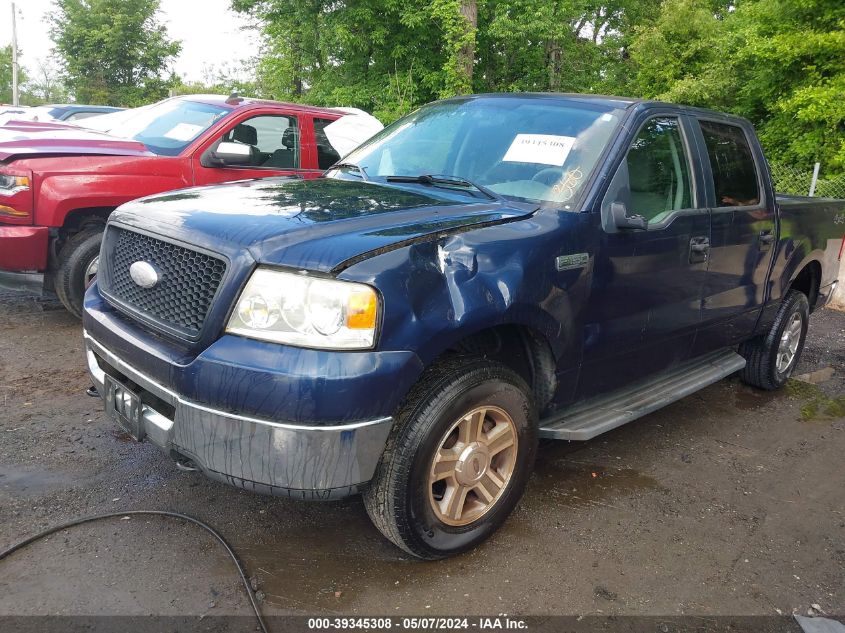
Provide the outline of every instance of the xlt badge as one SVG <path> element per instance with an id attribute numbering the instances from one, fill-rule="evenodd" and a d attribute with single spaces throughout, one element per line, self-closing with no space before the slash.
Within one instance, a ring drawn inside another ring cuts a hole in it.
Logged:
<path id="1" fill-rule="evenodd" d="M 558 271 L 563 271 L 581 268 L 587 265 L 589 261 L 589 257 L 588 253 L 578 253 L 574 254 L 557 256 L 556 261 L 556 267 Z"/>

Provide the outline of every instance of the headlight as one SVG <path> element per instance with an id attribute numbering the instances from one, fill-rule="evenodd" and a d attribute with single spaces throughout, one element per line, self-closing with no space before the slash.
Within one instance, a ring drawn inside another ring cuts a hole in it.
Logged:
<path id="1" fill-rule="evenodd" d="M 331 349 L 366 349 L 373 348 L 380 304 L 376 291 L 369 286 L 351 282 L 312 277 L 300 274 L 260 268 L 254 272 L 240 296 L 227 326 L 227 332 L 252 338 L 310 348 Z"/>
<path id="2" fill-rule="evenodd" d="M 0 194 L 5 195 L 11 195 L 29 188 L 30 184 L 29 178 L 25 176 L 19 176 L 4 174 L 0 174 Z"/>

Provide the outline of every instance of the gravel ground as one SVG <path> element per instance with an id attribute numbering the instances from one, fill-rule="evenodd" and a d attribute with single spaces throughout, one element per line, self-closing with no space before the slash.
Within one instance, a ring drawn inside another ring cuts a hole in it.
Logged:
<path id="1" fill-rule="evenodd" d="M 151 444 L 136 444 L 103 416 L 100 401 L 83 394 L 89 384 L 84 367 L 80 324 L 53 303 L 4 292 L 0 297 L 0 549 L 51 525 L 84 515 L 134 509 L 168 509 L 193 515 L 217 527 L 239 552 L 263 597 L 263 609 L 269 614 L 490 614 L 745 615 L 806 614 L 814 604 L 827 614 L 845 614 L 845 416 L 845 313 L 824 310 L 813 316 L 800 374 L 831 366 L 836 373 L 818 386 L 792 381 L 786 390 L 772 394 L 751 390 L 732 377 L 665 409 L 587 443 L 543 445 L 525 499 L 500 532 L 478 550 L 447 561 L 424 563 L 409 559 L 381 537 L 370 524 L 359 499 L 328 503 L 307 503 L 258 496 L 205 480 L 200 474 L 181 472 Z M 152 517 L 89 524 L 53 535 L 0 563 L 0 614 L 249 615 L 248 603 L 229 560 L 209 536 L 178 521 Z"/>

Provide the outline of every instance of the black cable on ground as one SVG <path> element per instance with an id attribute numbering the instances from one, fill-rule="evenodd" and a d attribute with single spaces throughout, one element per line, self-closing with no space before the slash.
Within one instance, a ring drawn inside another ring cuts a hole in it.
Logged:
<path id="1" fill-rule="evenodd" d="M 134 515 L 156 515 L 177 518 L 194 524 L 210 533 L 223 547 L 232 559 L 242 580 L 253 610 L 263 633 L 269 633 L 267 626 L 261 613 L 253 592 L 242 565 L 234 551 L 224 538 L 210 526 L 198 519 L 176 512 L 157 510 L 130 510 L 130 511 L 110 513 L 90 516 L 77 519 L 50 528 L 13 545 L 0 553 L 0 561 L 7 557 L 16 551 L 40 539 L 62 530 L 85 523 L 106 519 L 119 518 Z"/>

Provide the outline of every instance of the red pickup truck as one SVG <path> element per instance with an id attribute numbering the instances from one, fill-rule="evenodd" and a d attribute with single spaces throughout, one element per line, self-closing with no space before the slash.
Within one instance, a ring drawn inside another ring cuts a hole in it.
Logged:
<path id="1" fill-rule="evenodd" d="M 344 154 L 375 131 L 371 129 L 349 147 L 349 138 L 331 134 L 326 127 L 348 115 L 347 111 L 243 98 L 201 95 L 172 98 L 131 111 L 106 115 L 91 120 L 102 132 L 53 123 L 10 122 L 0 128 L 0 271 L 15 273 L 44 273 L 44 285 L 53 289 L 68 310 L 80 317 L 84 289 L 96 273 L 101 236 L 108 216 L 119 205 L 142 196 L 191 186 L 268 176 L 317 177 Z"/>

